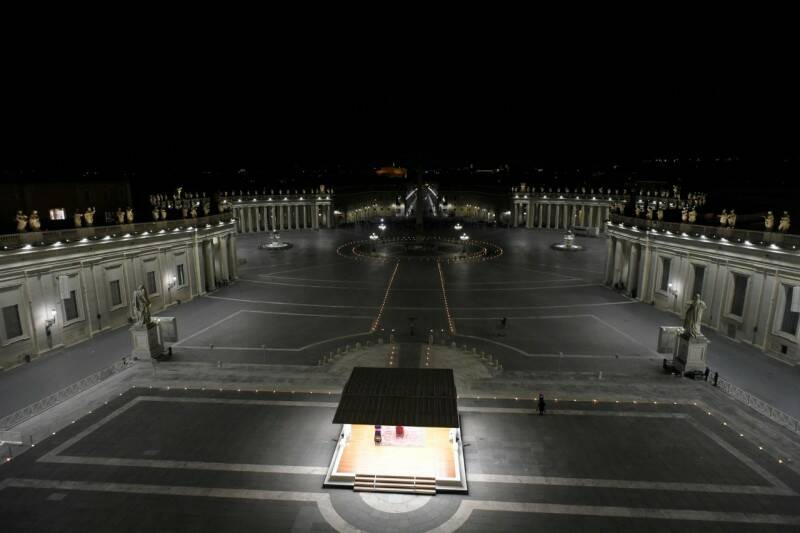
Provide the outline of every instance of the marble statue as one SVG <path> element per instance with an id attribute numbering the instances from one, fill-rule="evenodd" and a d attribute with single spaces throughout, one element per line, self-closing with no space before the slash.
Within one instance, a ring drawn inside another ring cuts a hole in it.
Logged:
<path id="1" fill-rule="evenodd" d="M 33 231 L 40 231 L 41 225 L 40 219 L 37 210 L 33 210 L 28 219 L 29 228 Z"/>
<path id="2" fill-rule="evenodd" d="M 88 207 L 84 213 L 83 215 L 86 227 L 87 226 L 93 226 L 94 216 L 96 209 L 93 207 Z"/>
<path id="3" fill-rule="evenodd" d="M 692 224 L 696 223 L 697 217 L 697 213 L 695 208 L 692 208 L 688 215 L 688 221 L 691 225 Z"/>
<path id="4" fill-rule="evenodd" d="M 764 222 L 766 231 L 773 231 L 774 225 L 775 220 L 772 211 L 768 211 L 767 215 L 768 216 L 764 217 Z"/>
<path id="5" fill-rule="evenodd" d="M 696 294 L 686 311 L 683 327 L 684 327 L 684 335 L 695 337 L 701 336 L 701 321 L 702 315 L 707 306 L 701 299 L 701 294 Z"/>
<path id="6" fill-rule="evenodd" d="M 787 211 L 784 211 L 779 223 L 778 230 L 781 232 L 788 232 L 790 228 L 790 217 Z"/>
<path id="7" fill-rule="evenodd" d="M 728 218 L 727 222 L 729 227 L 734 228 L 735 226 L 737 216 L 735 212 L 736 211 L 732 209 L 730 213 L 728 214 Z"/>
<path id="8" fill-rule="evenodd" d="M 167 210 L 163 207 L 161 207 L 160 212 L 161 218 L 162 220 L 166 220 L 167 218 Z"/>
<path id="9" fill-rule="evenodd" d="M 646 217 L 648 220 L 652 220 L 653 218 L 653 208 L 649 206 L 647 208 Z"/>
<path id="10" fill-rule="evenodd" d="M 181 208 L 182 218 L 188 218 L 188 216 L 189 210 L 187 206 L 184 206 Z"/>
<path id="11" fill-rule="evenodd" d="M 157 207 L 153 207 L 155 208 L 152 211 L 152 216 L 154 221 L 158 221 L 159 220 L 160 212 L 158 208 Z"/>
<path id="12" fill-rule="evenodd" d="M 688 221 L 688 210 L 685 206 L 682 210 L 681 215 L 681 220 L 684 224 L 685 223 Z"/>
<path id="13" fill-rule="evenodd" d="M 721 226 L 726 226 L 728 221 L 728 217 L 727 210 L 723 209 L 722 213 L 718 216 L 720 223 Z"/>
<path id="14" fill-rule="evenodd" d="M 642 213 L 642 211 L 641 207 L 637 205 L 635 208 L 635 215 L 636 217 L 640 217 Z"/>
<path id="15" fill-rule="evenodd" d="M 140 284 L 138 288 L 134 292 L 132 300 L 132 318 L 134 319 L 135 325 L 141 327 L 149 325 L 151 322 L 150 307 L 150 301 L 144 286 Z"/>
<path id="16" fill-rule="evenodd" d="M 78 228 L 82 226 L 82 221 L 83 215 L 77 210 L 76 210 L 73 215 L 74 225 L 77 229 Z"/>
<path id="17" fill-rule="evenodd" d="M 18 210 L 15 218 L 16 222 L 16 227 L 18 232 L 22 232 L 26 231 L 26 229 L 28 222 L 28 216 L 24 214 L 21 210 Z"/>
<path id="18" fill-rule="evenodd" d="M 197 210 L 196 206 L 193 205 L 191 208 L 190 212 L 191 218 L 196 218 L 197 216 Z"/>
<path id="19" fill-rule="evenodd" d="M 664 212 L 663 208 L 659 208 L 657 211 L 657 217 L 658 221 L 663 221 L 664 216 Z"/>
<path id="20" fill-rule="evenodd" d="M 134 222 L 134 212 L 133 210 L 129 205 L 126 209 L 125 213 L 126 221 L 130 224 Z"/>
<path id="21" fill-rule="evenodd" d="M 116 220 L 117 224 L 124 224 L 125 222 L 125 215 L 124 211 L 120 208 L 118 208 L 116 212 Z"/>

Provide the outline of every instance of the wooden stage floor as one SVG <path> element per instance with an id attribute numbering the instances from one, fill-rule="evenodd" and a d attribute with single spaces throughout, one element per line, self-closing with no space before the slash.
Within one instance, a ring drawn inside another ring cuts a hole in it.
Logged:
<path id="1" fill-rule="evenodd" d="M 438 478 L 455 478 L 456 467 L 454 460 L 453 444 L 449 440 L 449 428 L 405 428 L 413 431 L 422 432 L 423 438 L 413 439 L 421 445 L 411 446 L 398 446 L 389 444 L 375 445 L 374 440 L 374 427 L 367 425 L 352 425 L 351 439 L 343 451 L 336 473 L 412 476 L 432 476 Z M 383 426 L 386 433 L 389 426 Z"/>

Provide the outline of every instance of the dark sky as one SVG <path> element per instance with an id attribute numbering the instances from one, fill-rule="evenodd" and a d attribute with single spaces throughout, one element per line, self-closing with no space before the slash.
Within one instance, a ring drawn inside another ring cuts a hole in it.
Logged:
<path id="1" fill-rule="evenodd" d="M 203 42 L 174 40 L 169 46 L 149 42 L 140 34 L 119 50 L 102 39 L 85 39 L 80 49 L 58 45 L 21 55 L 3 72 L 2 163 L 3 168 L 38 166 L 185 167 L 259 167 L 337 161 L 460 159 L 524 159 L 558 163 L 656 157 L 666 154 L 717 153 L 796 155 L 800 146 L 796 67 L 774 43 L 758 41 L 743 31 L 698 45 L 678 30 L 665 34 L 653 48 L 640 40 L 649 28 L 606 45 L 614 31 L 585 36 L 585 42 L 566 34 L 534 39 L 540 26 L 508 29 L 513 38 L 501 40 L 476 27 L 456 41 L 443 36 L 433 44 L 391 25 L 371 27 L 373 34 L 349 39 L 345 46 L 337 46 L 347 35 L 344 29 L 325 40 L 306 40 L 307 35 L 280 36 L 261 42 L 236 40 L 226 43 L 211 31 L 203 35 Z M 379 45 L 393 43 L 388 52 Z"/>

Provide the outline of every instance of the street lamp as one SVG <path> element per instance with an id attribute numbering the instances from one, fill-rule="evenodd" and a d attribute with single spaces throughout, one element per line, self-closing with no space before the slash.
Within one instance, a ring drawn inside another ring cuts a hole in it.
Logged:
<path id="1" fill-rule="evenodd" d="M 372 242 L 372 250 L 373 254 L 376 250 L 375 247 L 375 242 L 379 237 L 374 233 L 372 233 L 369 237 L 369 238 Z"/>
<path id="2" fill-rule="evenodd" d="M 465 233 L 463 233 L 460 237 L 461 242 L 462 240 L 463 246 L 463 252 L 466 253 L 466 246 L 469 239 L 469 236 Z"/>
<path id="3" fill-rule="evenodd" d="M 460 231 L 463 227 L 460 223 L 456 223 L 456 226 L 455 224 L 454 228 L 456 231 Z"/>

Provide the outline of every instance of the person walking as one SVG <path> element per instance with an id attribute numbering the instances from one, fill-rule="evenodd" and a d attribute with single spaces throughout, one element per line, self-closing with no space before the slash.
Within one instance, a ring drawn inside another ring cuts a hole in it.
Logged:
<path id="1" fill-rule="evenodd" d="M 538 406 L 539 416 L 543 416 L 546 407 L 546 403 L 544 398 L 543 393 L 539 393 L 538 402 Z"/>
<path id="2" fill-rule="evenodd" d="M 499 324 L 499 328 L 498 335 L 500 336 L 504 336 L 506 327 L 507 319 L 506 317 L 502 317 Z"/>

